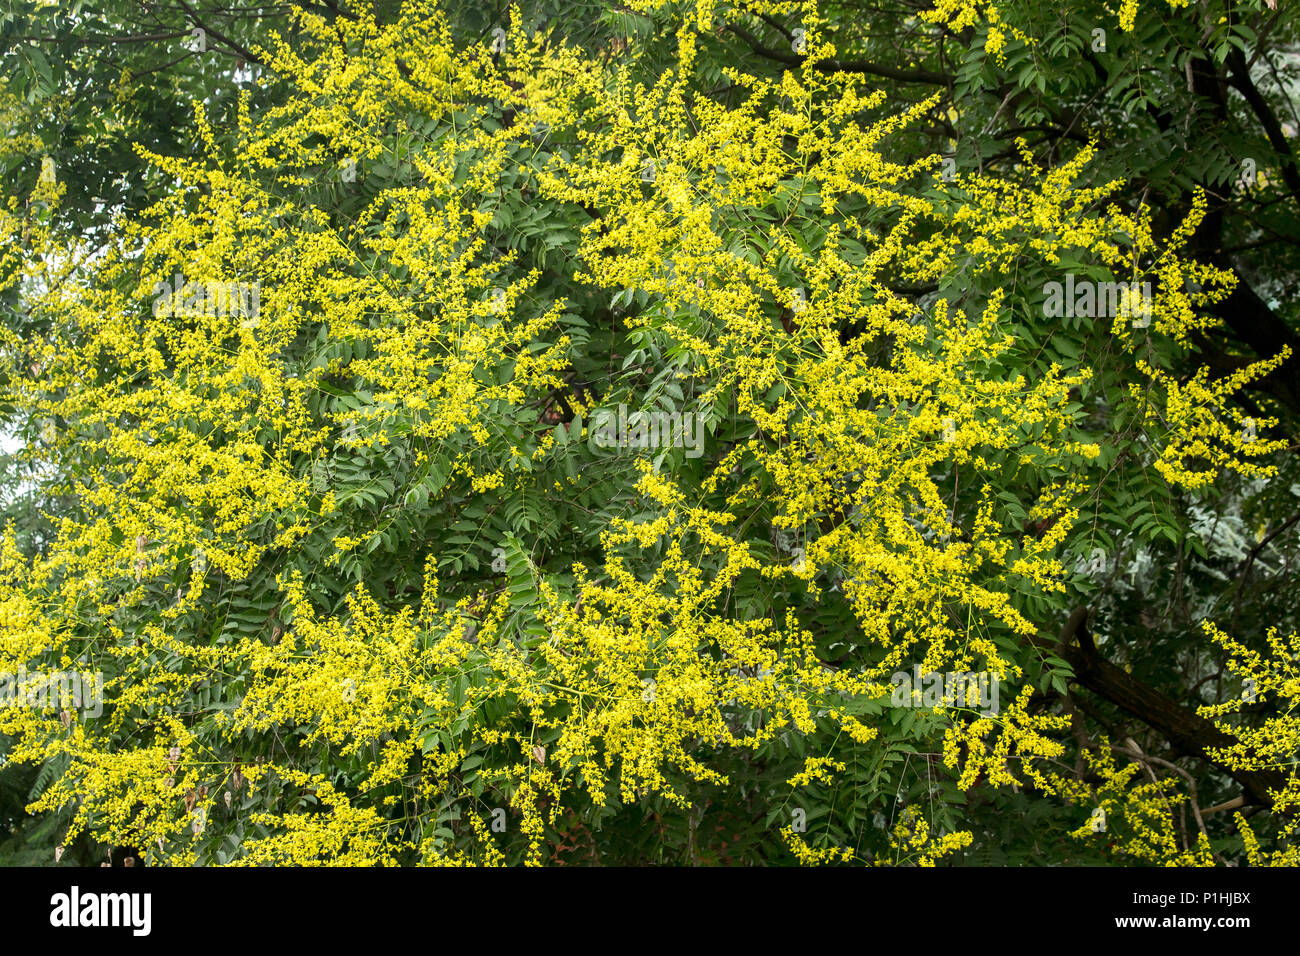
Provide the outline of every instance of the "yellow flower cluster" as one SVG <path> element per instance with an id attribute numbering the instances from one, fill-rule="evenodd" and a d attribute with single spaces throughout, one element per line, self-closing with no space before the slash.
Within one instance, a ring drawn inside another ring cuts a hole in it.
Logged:
<path id="1" fill-rule="evenodd" d="M 434 4 L 414 3 L 392 24 L 294 14 L 319 53 L 310 59 L 276 40 L 267 56 L 300 95 L 256 118 L 241 104 L 237 163 L 223 163 L 203 108 L 194 109 L 205 155 L 148 158 L 180 186 L 122 232 L 78 283 L 46 282 L 31 308 L 58 319 L 50 342 L 6 344 L 40 364 L 17 388 L 24 409 L 64 424 L 44 456 L 83 465 L 55 539 L 30 561 L 5 536 L 0 561 L 0 667 L 91 659 L 108 672 L 109 715 L 95 723 L 30 709 L 0 711 L 17 762 L 64 758 L 68 770 L 32 805 L 37 812 L 76 804 L 71 831 L 147 847 L 152 863 L 215 860 L 203 834 L 219 820 L 248 825 L 236 863 L 386 864 L 411 853 L 427 864 L 504 862 L 499 834 L 522 833 L 528 862 L 545 862 L 549 830 L 566 807 L 628 804 L 651 794 L 688 809 L 691 785 L 732 783 L 708 758 L 801 739 L 877 745 L 880 729 L 859 705 L 888 698 L 888 674 L 908 664 L 1022 676 L 1004 648 L 1038 632 L 1018 598 L 1061 589 L 1061 548 L 1088 489 L 1070 475 L 1100 451 L 1078 437 L 1070 393 L 1088 383 L 1087 370 L 1005 375 L 996 366 L 1015 343 L 1001 290 L 969 309 L 942 297 L 925 310 L 892 289 L 974 268 L 998 275 L 1029 255 L 1051 264 L 1079 250 L 1117 269 L 1156 260 L 1170 290 L 1155 304 L 1156 326 L 1177 339 L 1202 321 L 1181 289 L 1178 241 L 1158 249 L 1141 218 L 1094 210 L 1111 189 L 1076 186 L 1089 152 L 1023 186 L 970 177 L 963 198 L 920 196 L 908 184 L 935 161 L 891 162 L 882 144 L 930 108 L 928 102 L 873 120 L 884 101 L 854 76 L 798 70 L 767 81 L 730 70 L 735 107 L 690 97 L 695 37 L 719 12 L 703 0 L 679 37 L 678 62 L 647 89 L 627 67 L 519 41 L 496 64 L 482 45 L 456 46 Z M 419 588 L 337 582 L 383 543 L 405 501 L 464 510 L 559 486 L 537 474 L 570 446 L 554 432 L 527 434 L 546 395 L 562 389 L 574 344 L 561 328 L 569 303 L 545 294 L 536 268 L 506 282 L 483 240 L 494 197 L 522 182 L 550 206 L 598 210 L 579 240 L 572 281 L 603 297 L 639 289 L 653 298 L 628 326 L 679 364 L 696 405 L 755 424 L 755 433 L 706 459 L 699 474 L 639 463 L 636 509 L 603 527 L 604 560 L 561 581 L 512 544 L 510 585 L 447 601 L 432 553 Z M 1078 796 L 1036 765 L 1060 754 L 1063 718 L 1030 714 L 1028 686 L 999 715 L 944 714 L 944 759 L 963 787 L 1032 785 Z M 1116 331 L 1139 373 L 1166 397 L 1158 469 L 1190 486 L 1275 446 L 1246 447 L 1225 424 L 1225 396 L 1268 365 L 1220 382 L 1179 383 L 1137 358 L 1133 336 Z M 828 664 L 817 627 L 796 607 L 762 618 L 737 608 L 734 595 L 754 580 L 807 590 L 810 605 L 846 603 L 861 659 L 849 667 Z M 157 311 L 154 290 L 180 273 L 193 282 L 260 282 L 257 316 Z M 284 200 L 346 162 L 375 165 L 376 193 L 355 223 Z M 464 118 L 486 100 L 574 130 L 576 145 L 535 163 L 527 123 L 499 127 Z M 925 865 L 971 844 L 969 832 L 936 837 L 911 809 L 892 833 L 893 862 Z M 343 450 L 416 459 L 421 481 L 401 490 L 382 472 L 355 480 Z M 803 543 L 795 566 L 755 546 L 746 527 L 760 514 Z M 848 765 L 820 751 L 786 782 L 792 789 L 833 783 Z M 1019 516 L 1054 524 L 1034 538 L 1007 508 L 1004 474 L 1032 474 Z M 856 858 L 784 830 L 791 851 L 810 864 Z M 443 123 L 443 134 L 403 157 L 416 116 Z M 976 6 L 944 0 L 932 16 L 958 26 L 973 22 Z M 334 517 L 366 506 L 369 527 L 326 535 Z M 953 508 L 956 483 L 980 498 L 973 520 Z M 1172 852 L 1166 833 L 1152 830 L 1132 853 Z M 823 226 L 815 245 L 793 226 L 810 218 Z M 1164 797 L 1140 787 L 1125 792 L 1145 806 Z M 261 764 L 234 757 L 256 742 Z"/>

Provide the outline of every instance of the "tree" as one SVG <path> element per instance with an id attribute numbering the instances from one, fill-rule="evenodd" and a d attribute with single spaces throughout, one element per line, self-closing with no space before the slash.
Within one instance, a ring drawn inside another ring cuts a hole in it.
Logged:
<path id="1" fill-rule="evenodd" d="M 1291 371 L 1287 323 L 1206 235 L 1249 228 L 1205 182 L 1177 170 L 1119 176 L 1133 156 L 1068 135 L 1087 115 L 1073 98 L 1122 100 L 1134 63 L 1087 60 L 1073 18 L 1042 34 L 1043 9 L 948 6 L 880 17 L 867 37 L 852 4 L 689 5 L 638 2 L 569 37 L 537 7 L 478 24 L 469 8 L 304 5 L 233 40 L 265 69 L 259 90 L 194 99 L 190 156 L 158 142 L 137 147 L 150 198 L 87 226 L 66 215 L 67 183 L 47 174 L 1 217 L 6 280 L 25 319 L 6 329 L 7 388 L 48 521 L 3 539 L 0 671 L 102 673 L 104 695 L 0 711 L 11 767 L 43 767 L 30 809 L 57 818 L 66 839 L 133 846 L 158 863 L 1196 861 L 1290 862 L 1295 748 L 1284 719 L 1295 638 L 1246 639 L 1200 621 L 1223 594 L 1221 540 L 1196 522 L 1210 511 L 1244 528 L 1284 493 Z M 1176 584 L 1177 628 L 1152 620 L 1145 588 Z M 1291 523 L 1257 538 L 1249 562 L 1295 550 Z M 1224 704 L 1225 670 L 1254 682 L 1245 709 Z M 1263 308 L 1244 332 L 1225 317 L 1251 294 Z M 1121 51 L 1139 30 L 1127 6 L 1111 30 Z M 1175 8 L 1161 42 L 1176 50 L 1189 35 Z M 1276 606 L 1263 594 L 1247 600 L 1247 624 Z M 1285 153 L 1258 165 L 1285 185 Z M 1251 809 L 1230 823 L 1205 801 Z"/>

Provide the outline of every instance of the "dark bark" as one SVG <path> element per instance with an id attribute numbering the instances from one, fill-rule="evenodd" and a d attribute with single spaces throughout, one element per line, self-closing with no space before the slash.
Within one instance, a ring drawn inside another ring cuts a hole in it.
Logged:
<path id="1" fill-rule="evenodd" d="M 1063 628 L 1060 640 L 1055 645 L 1045 641 L 1035 642 L 1068 662 L 1075 672 L 1074 682 L 1122 709 L 1165 737 L 1177 753 L 1201 758 L 1230 776 L 1243 786 L 1250 803 L 1271 807 L 1274 801 L 1269 791 L 1281 791 L 1287 779 L 1277 771 L 1235 769 L 1209 753 L 1211 749 L 1231 747 L 1235 740 L 1211 722 L 1135 678 L 1098 654 L 1088 629 L 1086 608 L 1076 608 Z"/>

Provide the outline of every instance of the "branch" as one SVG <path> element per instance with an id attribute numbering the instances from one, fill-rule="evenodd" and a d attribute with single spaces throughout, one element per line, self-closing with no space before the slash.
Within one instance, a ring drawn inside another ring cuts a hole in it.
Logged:
<path id="1" fill-rule="evenodd" d="M 267 65 L 256 55 L 224 34 L 204 23 L 199 17 L 197 11 L 184 0 L 179 0 L 180 6 L 186 11 L 193 22 L 206 33 L 236 52 L 247 61 L 255 62 L 264 67 Z"/>
<path id="2" fill-rule="evenodd" d="M 1232 74 L 1230 82 L 1243 96 L 1259 120 L 1270 143 L 1278 155 L 1282 157 L 1282 177 L 1293 197 L 1300 203 L 1300 174 L 1297 170 L 1296 161 L 1276 116 L 1252 80 L 1243 53 L 1234 48 L 1227 57 Z"/>
<path id="3" fill-rule="evenodd" d="M 1246 800 L 1244 796 L 1239 795 L 1228 801 L 1208 808 L 1203 811 L 1203 815 L 1207 815 L 1218 812 L 1238 809 L 1246 805 Z"/>
<path id="4" fill-rule="evenodd" d="M 1171 770 L 1183 777 L 1188 787 L 1190 804 L 1201 834 L 1208 840 L 1209 836 L 1204 823 L 1203 814 L 1199 807 L 1198 792 L 1194 779 L 1187 771 L 1171 762 L 1155 756 L 1144 753 L 1133 739 L 1129 738 L 1126 742 L 1126 747 L 1111 745 L 1111 750 L 1133 758 L 1146 765 L 1154 763 Z M 1184 832 L 1184 849 L 1190 849 Z"/>
<path id="5" fill-rule="evenodd" d="M 1291 349 L 1289 357 L 1259 382 L 1271 386 L 1274 395 L 1294 411 L 1300 411 L 1300 338 L 1268 305 L 1254 290 L 1241 273 L 1233 269 L 1237 280 L 1231 294 L 1223 301 L 1215 304 L 1210 308 L 1243 341 L 1262 359 L 1273 357 L 1285 347 Z M 1221 265 L 1224 257 L 1216 256 Z"/>
<path id="6" fill-rule="evenodd" d="M 1050 650 L 1070 664 L 1075 673 L 1074 682 L 1112 703 L 1161 733 L 1178 752 L 1203 759 L 1240 783 L 1253 803 L 1270 807 L 1274 801 L 1270 791 L 1281 791 L 1286 783 L 1279 773 L 1269 770 L 1247 770 L 1237 768 L 1210 754 L 1210 750 L 1230 747 L 1236 741 L 1215 724 L 1187 709 L 1098 655 L 1087 626 L 1088 608 L 1075 608 L 1065 626 L 1057 642 L 1035 639 L 1034 643 L 1042 649 Z"/>
<path id="7" fill-rule="evenodd" d="M 947 86 L 953 79 L 948 75 L 921 69 L 912 70 L 900 69 L 866 61 L 823 60 L 810 64 L 811 68 L 824 72 L 856 73 L 879 76 L 903 82 L 915 82 Z M 743 40 L 753 51 L 766 58 L 797 67 L 805 65 L 807 58 L 791 52 L 787 53 L 767 47 L 756 37 L 738 25 L 728 24 L 727 28 Z"/>
<path id="8" fill-rule="evenodd" d="M 92 35 L 76 38 L 77 45 L 97 44 L 101 45 L 152 42 L 189 36 L 188 32 L 170 32 L 127 36 L 104 36 Z M 10 38 L 15 41 L 46 43 L 57 43 L 64 39 L 57 36 L 45 36 L 21 35 Z"/>

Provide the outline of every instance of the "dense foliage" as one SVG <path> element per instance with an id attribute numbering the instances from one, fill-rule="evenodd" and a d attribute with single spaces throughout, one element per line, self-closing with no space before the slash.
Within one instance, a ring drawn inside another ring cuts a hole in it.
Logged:
<path id="1" fill-rule="evenodd" d="M 1145 4 L 742 2 L 487 5 L 409 2 L 299 3 L 258 12 L 202 3 L 0 4 L 8 194 L 0 214 L 4 416 L 23 446 L 4 460 L 6 529 L 0 544 L 0 674 L 99 673 L 104 695 L 0 708 L 0 803 L 11 831 L 0 860 L 66 863 L 133 856 L 150 865 L 206 863 L 1296 863 L 1299 481 L 1294 456 L 1300 382 L 1296 305 L 1295 15 L 1263 3 Z"/>

